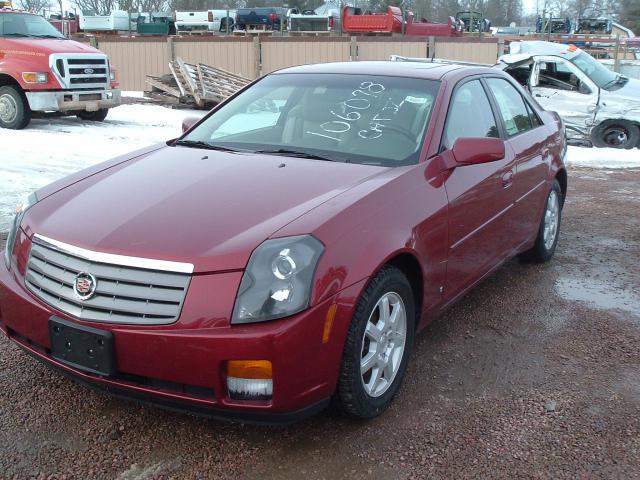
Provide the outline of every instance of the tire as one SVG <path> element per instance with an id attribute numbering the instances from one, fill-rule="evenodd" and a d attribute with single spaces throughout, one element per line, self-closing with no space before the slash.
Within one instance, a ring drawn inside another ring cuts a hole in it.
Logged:
<path id="1" fill-rule="evenodd" d="M 521 255 L 522 259 L 541 263 L 549 261 L 554 255 L 559 237 L 560 231 L 562 209 L 564 202 L 561 188 L 558 180 L 554 179 L 552 186 L 547 196 L 544 209 L 534 247 Z M 549 222 L 556 224 L 550 226 Z M 555 202 L 555 213 L 553 207 Z M 552 221 L 555 215 L 555 222 Z M 552 240 L 550 235 L 553 235 Z"/>
<path id="2" fill-rule="evenodd" d="M 100 109 L 93 112 L 82 111 L 75 114 L 81 119 L 86 121 L 90 121 L 101 122 L 105 120 L 108 114 L 109 109 Z"/>
<path id="3" fill-rule="evenodd" d="M 637 125 L 625 120 L 612 120 L 603 122 L 594 128 L 591 136 L 594 146 L 602 148 L 606 147 L 610 148 L 631 149 L 638 145 L 640 140 L 640 130 Z"/>
<path id="4" fill-rule="evenodd" d="M 385 266 L 371 281 L 360 298 L 350 325 L 345 343 L 337 388 L 333 400 L 334 407 L 342 414 L 355 419 L 368 419 L 380 415 L 390 404 L 402 383 L 413 344 L 416 317 L 414 300 L 411 286 L 405 275 L 395 267 Z M 387 323 L 389 330 L 384 328 L 384 316 L 380 313 L 384 310 L 385 298 L 388 302 L 389 319 L 396 312 L 396 323 Z M 362 375 L 361 364 L 367 358 L 371 358 L 370 366 Z M 370 333 L 365 333 L 371 319 Z M 374 334 L 379 338 L 378 342 L 373 341 Z M 378 331 L 374 332 L 374 321 Z M 381 368 L 384 361 L 387 367 Z M 375 381 L 379 372 L 379 381 Z M 402 316 L 404 310 L 404 327 Z M 386 355 L 381 354 L 383 349 Z"/>
<path id="5" fill-rule="evenodd" d="M 29 107 L 27 99 L 19 87 L 9 86 L 0 87 L 0 128 L 19 130 L 25 128 L 30 122 L 32 113 Z"/>

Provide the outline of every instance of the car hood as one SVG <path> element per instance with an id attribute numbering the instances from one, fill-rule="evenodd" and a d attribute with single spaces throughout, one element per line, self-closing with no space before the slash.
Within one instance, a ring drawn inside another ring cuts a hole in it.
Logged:
<path id="1" fill-rule="evenodd" d="M 38 203 L 27 212 L 23 225 L 29 236 L 35 233 L 82 248 L 107 253 L 192 263 L 197 273 L 243 269 L 253 249 L 275 232 L 310 210 L 370 177 L 388 169 L 379 167 L 266 155 L 221 152 L 180 147 L 165 147 L 98 172 L 59 190 Z"/>
<path id="2" fill-rule="evenodd" d="M 100 51 L 88 45 L 68 39 L 47 39 L 25 38 L 4 38 L 5 42 L 10 43 L 13 50 L 30 52 L 29 54 L 39 53 L 47 55 L 57 53 L 82 53 L 103 54 Z"/>
<path id="3" fill-rule="evenodd" d="M 611 91 L 601 90 L 601 107 L 598 113 L 600 119 L 607 118 L 624 118 L 628 120 L 640 120 L 640 80 L 630 79 L 621 88 Z"/>

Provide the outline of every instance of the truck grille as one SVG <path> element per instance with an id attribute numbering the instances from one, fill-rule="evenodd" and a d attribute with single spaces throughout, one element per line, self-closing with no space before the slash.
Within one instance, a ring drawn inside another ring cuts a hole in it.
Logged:
<path id="1" fill-rule="evenodd" d="M 109 69 L 107 57 L 103 55 L 89 54 L 53 54 L 50 58 L 50 63 L 60 82 L 64 88 L 72 88 L 76 87 L 107 88 L 109 84 Z"/>
<path id="2" fill-rule="evenodd" d="M 146 268 L 154 260 L 137 259 L 145 268 L 131 266 L 136 262 L 135 258 L 91 252 L 36 235 L 33 242 L 28 262 L 25 281 L 29 290 L 46 303 L 72 316 L 82 320 L 123 324 L 153 325 L 168 324 L 178 320 L 191 277 L 183 267 L 188 264 L 173 262 L 157 262 L 163 264 L 163 270 Z M 95 279 L 95 292 L 92 297 L 82 300 L 75 290 L 76 277 L 81 274 L 91 274 Z M 183 271 L 167 271 L 165 266 L 171 264 L 181 267 L 175 269 Z M 103 263 L 101 256 L 118 263 Z"/>

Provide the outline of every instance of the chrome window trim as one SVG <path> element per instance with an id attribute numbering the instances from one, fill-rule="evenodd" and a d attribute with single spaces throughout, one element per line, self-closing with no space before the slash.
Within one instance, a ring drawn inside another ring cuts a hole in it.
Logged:
<path id="1" fill-rule="evenodd" d="M 188 274 L 192 274 L 194 270 L 194 265 L 190 263 L 151 259 L 140 257 L 134 257 L 93 251 L 75 246 L 38 234 L 34 234 L 32 241 L 48 247 L 92 262 L 108 264 L 144 269 Z"/>

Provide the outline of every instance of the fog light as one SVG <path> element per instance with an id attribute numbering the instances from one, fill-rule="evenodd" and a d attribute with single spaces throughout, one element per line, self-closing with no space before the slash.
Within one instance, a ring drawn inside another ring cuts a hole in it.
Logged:
<path id="1" fill-rule="evenodd" d="M 230 399 L 237 400 L 270 400 L 273 394 L 272 365 L 270 361 L 264 360 L 234 360 L 228 362 L 227 369 L 227 386 Z"/>

